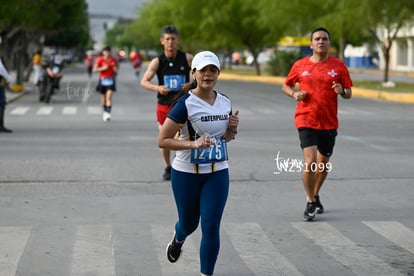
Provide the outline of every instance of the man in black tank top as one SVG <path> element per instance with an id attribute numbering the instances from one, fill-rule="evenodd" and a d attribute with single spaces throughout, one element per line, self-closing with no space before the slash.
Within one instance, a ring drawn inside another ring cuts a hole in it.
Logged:
<path id="1" fill-rule="evenodd" d="M 193 56 L 178 50 L 179 34 L 178 30 L 175 26 L 167 25 L 161 29 L 160 43 L 164 46 L 164 52 L 160 55 L 152 60 L 141 80 L 141 86 L 150 91 L 157 92 L 157 123 L 160 128 L 165 120 L 172 104 L 181 94 L 187 92 L 191 86 L 190 78 L 191 64 Z M 171 163 L 170 156 L 170 151 L 165 149 L 160 149 L 165 167 L 163 178 L 165 180 L 170 180 Z M 158 81 L 158 85 L 151 83 L 151 81 L 156 74 Z"/>

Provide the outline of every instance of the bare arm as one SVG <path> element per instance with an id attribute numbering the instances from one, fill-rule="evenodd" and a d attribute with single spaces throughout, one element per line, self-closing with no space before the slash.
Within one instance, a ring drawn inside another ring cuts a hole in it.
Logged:
<path id="1" fill-rule="evenodd" d="M 342 98 L 346 99 L 350 99 L 352 96 L 352 88 L 347 88 L 345 89 L 344 90 L 345 94 L 341 93 L 343 94 L 341 94 Z"/>
<path id="2" fill-rule="evenodd" d="M 293 98 L 297 101 L 303 101 L 306 96 L 306 91 L 297 91 L 292 87 L 285 84 L 283 84 L 282 87 L 282 91 L 288 96 Z"/>
<path id="3" fill-rule="evenodd" d="M 108 69 L 108 65 L 99 66 L 97 63 L 95 63 L 93 68 L 93 72 L 100 72 Z"/>
<path id="4" fill-rule="evenodd" d="M 205 137 L 199 137 L 196 141 L 183 140 L 179 140 L 175 138 L 176 135 L 180 128 L 179 125 L 169 118 L 167 118 L 161 128 L 159 133 L 158 140 L 158 144 L 159 148 L 167 149 L 172 150 L 187 150 L 192 149 L 205 148 L 209 147 L 211 143 L 210 139 L 206 139 Z"/>
<path id="5" fill-rule="evenodd" d="M 336 93 L 342 97 L 342 98 L 346 99 L 350 99 L 352 96 L 352 89 L 350 88 L 345 88 L 341 85 L 343 84 L 333 82 L 332 87 Z"/>
<path id="6" fill-rule="evenodd" d="M 154 58 L 150 63 L 148 67 L 141 80 L 141 87 L 142 87 L 150 91 L 157 92 L 158 92 L 163 95 L 167 95 L 168 94 L 168 90 L 167 86 L 162 86 L 151 83 L 151 81 L 156 74 L 157 71 L 159 67 L 159 60 L 158 58 Z"/>

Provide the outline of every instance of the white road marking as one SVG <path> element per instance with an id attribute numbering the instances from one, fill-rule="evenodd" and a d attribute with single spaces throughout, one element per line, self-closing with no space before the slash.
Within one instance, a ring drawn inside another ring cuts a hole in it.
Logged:
<path id="1" fill-rule="evenodd" d="M 393 221 L 364 221 L 362 222 L 373 230 L 394 243 L 400 247 L 414 254 L 414 232 L 400 223 Z"/>
<path id="2" fill-rule="evenodd" d="M 24 251 L 25 247 L 30 235 L 30 228 L 22 227 L 0 227 L 0 275 L 11 276 L 16 274 L 18 266 Z"/>
<path id="3" fill-rule="evenodd" d="M 43 106 L 45 107 L 40 107 L 36 113 L 36 115 L 50 115 L 52 112 L 54 108 L 55 107 L 47 106 Z"/>
<path id="4" fill-rule="evenodd" d="M 307 222 L 303 222 L 301 223 L 293 223 L 294 227 L 317 245 L 321 247 L 327 254 L 331 256 L 340 263 L 352 270 L 357 275 L 395 276 L 402 275 L 399 271 L 393 268 L 383 261 L 360 246 L 351 241 L 328 223 L 320 222 L 311 223 Z"/>
<path id="5" fill-rule="evenodd" d="M 75 115 L 77 112 L 77 107 L 73 106 L 67 106 L 63 108 L 62 114 L 67 115 Z"/>
<path id="6" fill-rule="evenodd" d="M 27 107 L 17 107 L 13 109 L 10 113 L 10 115 L 25 115 L 28 111 L 31 108 Z"/>
<path id="7" fill-rule="evenodd" d="M 240 256 L 249 269 L 257 275 L 263 276 L 270 275 L 268 276 L 281 275 L 298 276 L 303 274 L 296 269 L 273 245 L 271 241 L 262 229 L 258 223 L 245 223 L 241 224 L 227 223 L 223 225 L 226 233 L 228 233 L 233 245 Z"/>
<path id="8" fill-rule="evenodd" d="M 100 276 L 116 276 L 114 254 L 114 249 L 112 231 L 112 225 L 85 225 L 83 226 L 78 226 L 74 248 L 71 269 L 71 276 L 99 275 Z"/>

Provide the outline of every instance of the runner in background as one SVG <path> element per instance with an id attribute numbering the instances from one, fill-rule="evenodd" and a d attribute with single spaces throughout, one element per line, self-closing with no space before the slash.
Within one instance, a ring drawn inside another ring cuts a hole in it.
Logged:
<path id="1" fill-rule="evenodd" d="M 143 58 L 139 51 L 133 51 L 130 56 L 131 62 L 135 72 L 136 77 L 139 79 L 141 71 L 141 69 Z"/>
<path id="2" fill-rule="evenodd" d="M 92 76 L 93 67 L 94 63 L 94 59 L 91 52 L 89 51 L 87 51 L 86 56 L 84 60 L 87 71 L 87 73 L 90 79 Z"/>
<path id="3" fill-rule="evenodd" d="M 103 121 L 110 121 L 111 117 L 112 105 L 112 95 L 116 90 L 116 75 L 118 68 L 118 63 L 115 57 L 112 56 L 111 52 L 111 48 L 108 46 L 102 50 L 102 56 L 98 57 L 94 65 L 93 72 L 99 72 L 99 81 L 96 90 L 101 93 L 101 101 L 103 109 Z"/>
<path id="4" fill-rule="evenodd" d="M 161 33 L 160 42 L 164 48 L 164 52 L 160 55 L 152 60 L 142 78 L 141 82 L 141 86 L 146 89 L 157 93 L 157 122 L 160 129 L 162 126 L 173 103 L 182 93 L 186 93 L 190 88 L 192 84 L 190 81 L 190 67 L 193 56 L 178 50 L 179 36 L 179 31 L 175 26 L 167 25 L 162 28 Z M 170 180 L 171 174 L 171 169 L 170 150 L 165 148 L 160 148 L 161 153 L 165 167 L 163 178 L 165 180 Z M 158 81 L 158 85 L 151 83 L 151 81 L 156 74 Z"/>

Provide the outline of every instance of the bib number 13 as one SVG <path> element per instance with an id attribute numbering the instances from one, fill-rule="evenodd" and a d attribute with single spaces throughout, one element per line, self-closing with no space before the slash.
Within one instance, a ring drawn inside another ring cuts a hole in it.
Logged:
<path id="1" fill-rule="evenodd" d="M 181 90 L 182 86 L 185 82 L 185 76 L 183 75 L 168 75 L 164 76 L 164 84 L 168 87 L 168 91 L 173 92 L 177 92 Z"/>

